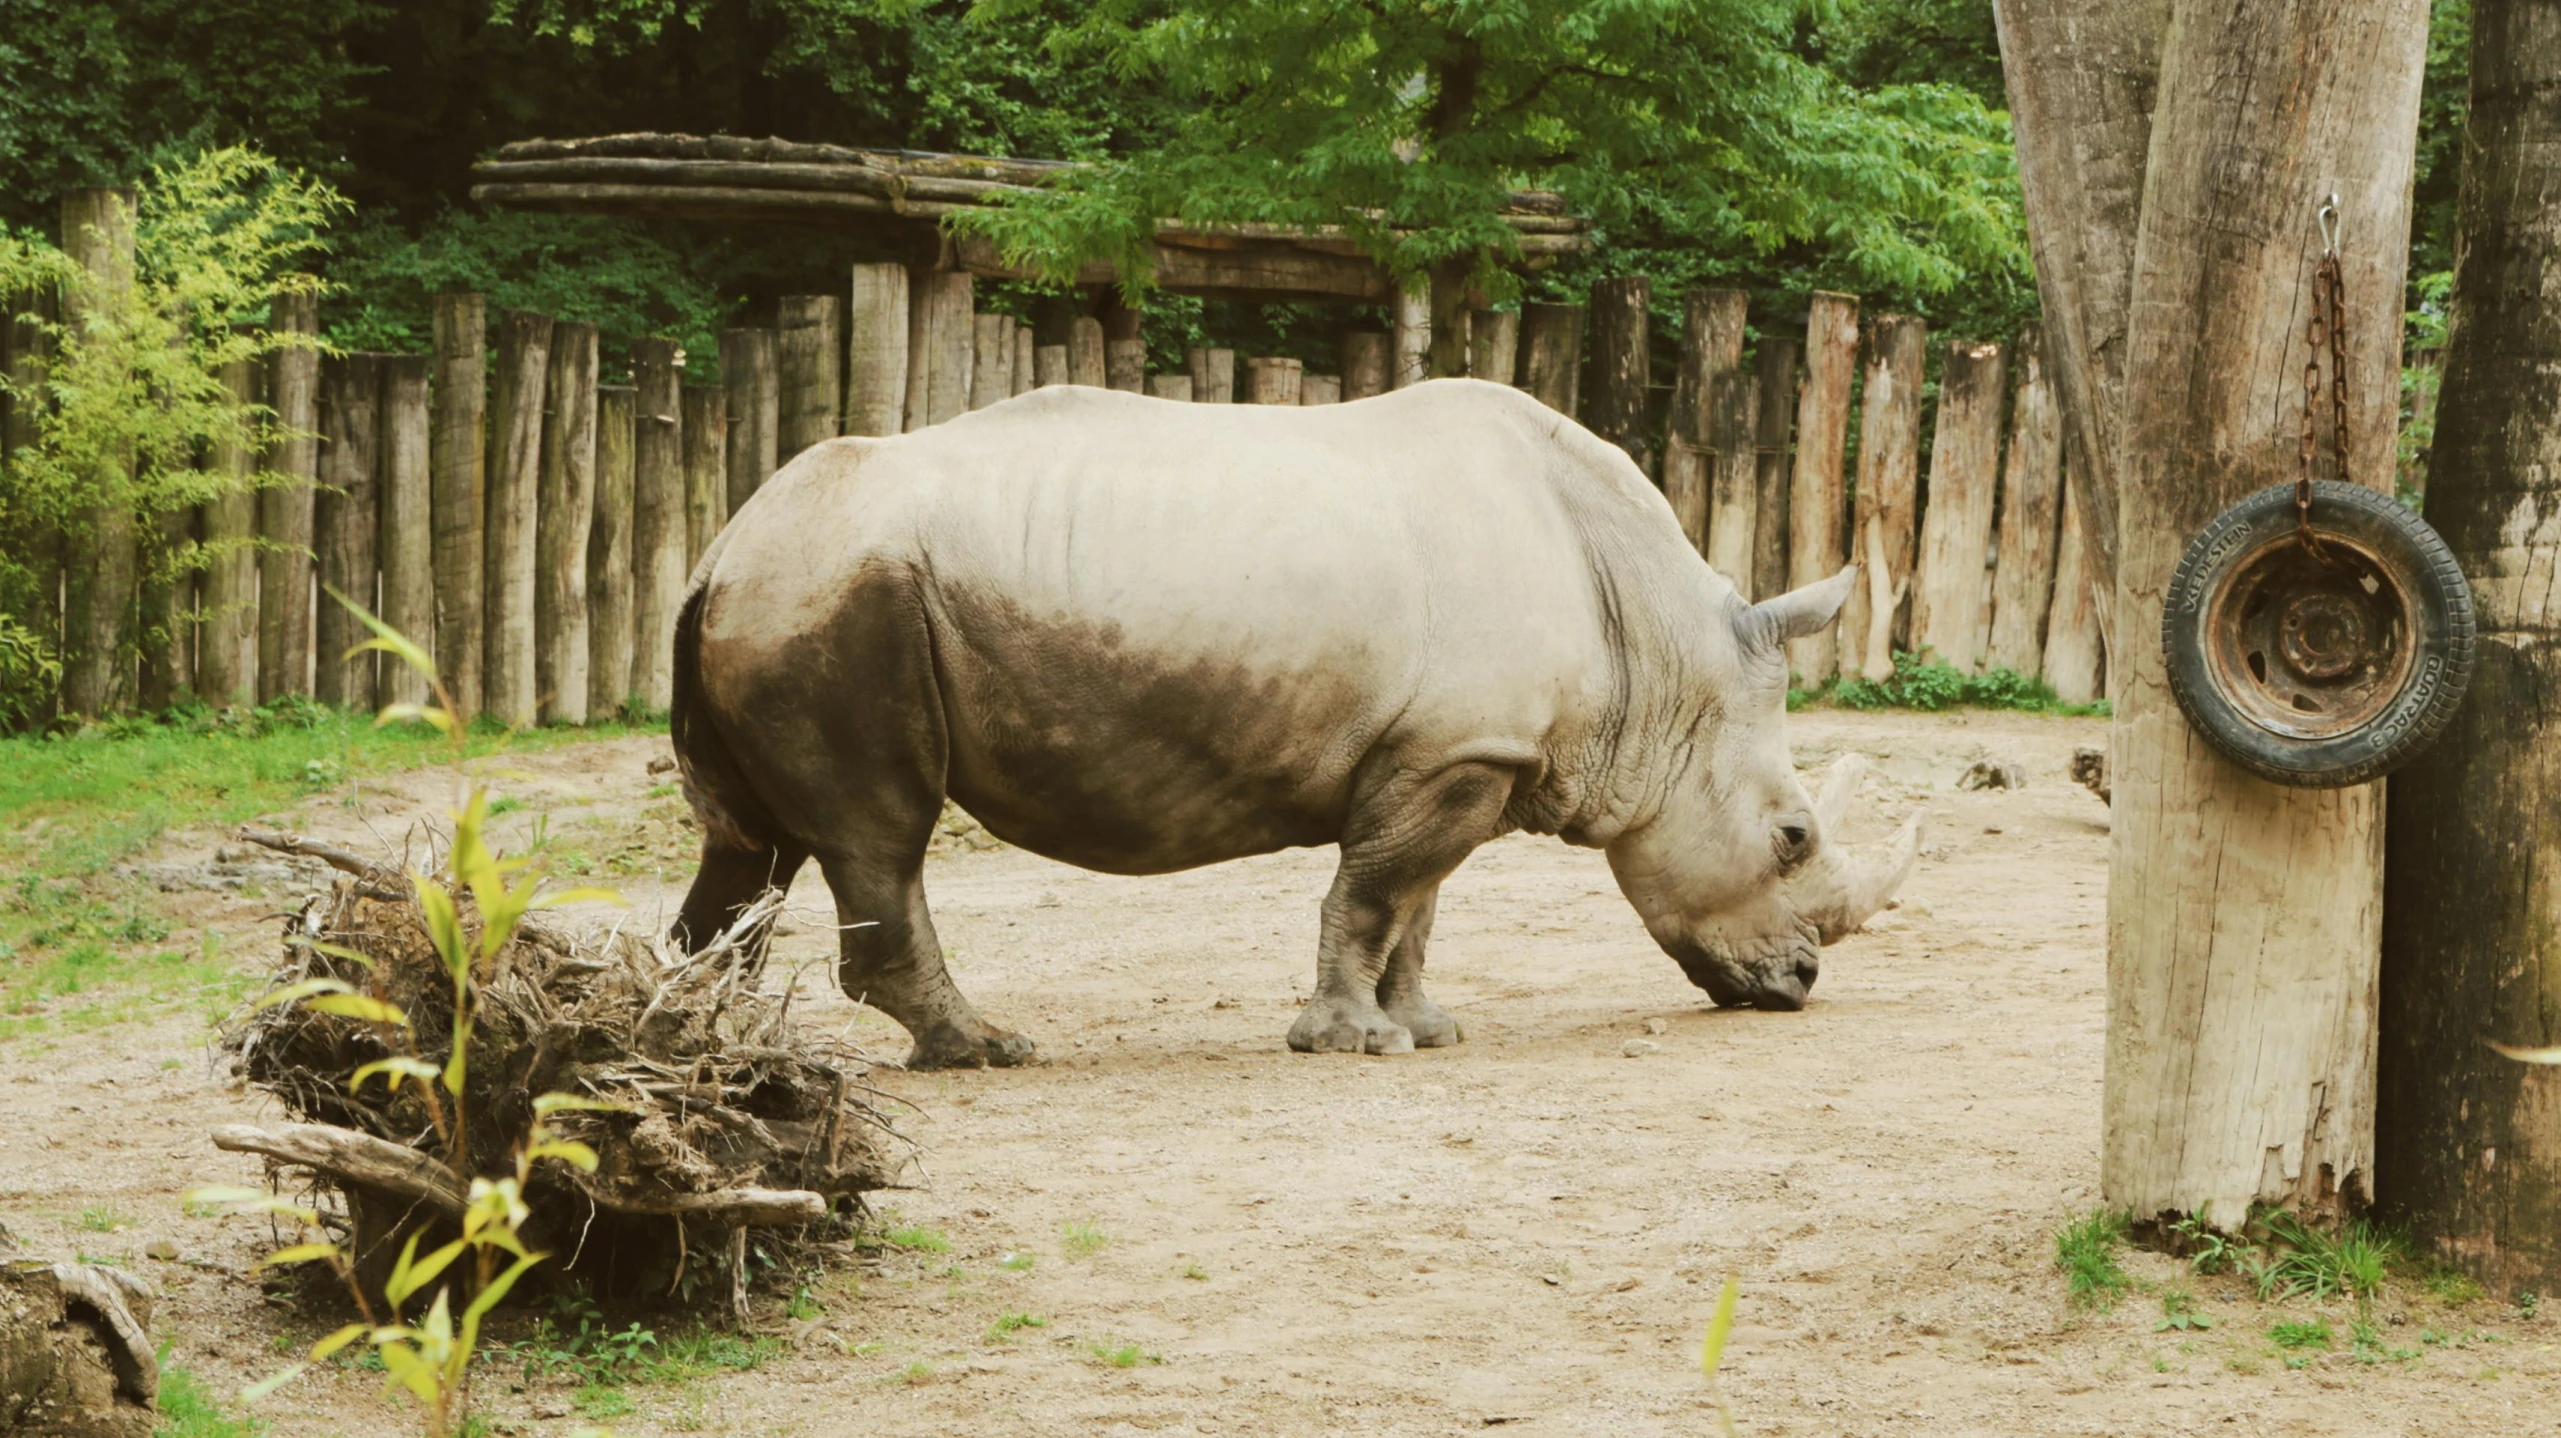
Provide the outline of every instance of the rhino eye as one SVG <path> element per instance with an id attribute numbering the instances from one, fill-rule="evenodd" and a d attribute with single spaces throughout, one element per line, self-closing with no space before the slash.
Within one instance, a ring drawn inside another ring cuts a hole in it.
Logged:
<path id="1" fill-rule="evenodd" d="M 1811 833 L 1809 826 L 1789 820 L 1774 827 L 1772 835 L 1773 852 L 1783 866 L 1793 866 L 1801 862 L 1810 851 Z"/>

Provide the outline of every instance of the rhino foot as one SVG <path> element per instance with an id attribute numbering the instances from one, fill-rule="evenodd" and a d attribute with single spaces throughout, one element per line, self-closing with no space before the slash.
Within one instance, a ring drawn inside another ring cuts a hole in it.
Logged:
<path id="1" fill-rule="evenodd" d="M 1007 1068 L 1033 1063 L 1036 1045 L 1026 1036 L 989 1027 L 975 1036 L 951 1025 L 940 1025 L 918 1037 L 915 1048 L 905 1064 L 910 1070 L 968 1068 Z"/>
<path id="2" fill-rule="evenodd" d="M 1409 1031 L 1415 1048 L 1430 1048 L 1451 1046 L 1463 1041 L 1463 1030 L 1458 1020 L 1431 1000 L 1417 993 L 1407 999 L 1383 1001 L 1382 1009 L 1391 1021 Z"/>
<path id="3" fill-rule="evenodd" d="M 1394 1020 L 1372 1002 L 1320 997 L 1312 1000 L 1288 1033 L 1287 1042 L 1292 1050 L 1305 1053 L 1337 1052 L 1388 1055 L 1412 1052 L 1416 1046 L 1415 1034 Z"/>

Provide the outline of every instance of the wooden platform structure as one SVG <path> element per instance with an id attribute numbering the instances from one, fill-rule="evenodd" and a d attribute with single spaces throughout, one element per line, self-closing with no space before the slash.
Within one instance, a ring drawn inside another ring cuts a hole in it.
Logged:
<path id="1" fill-rule="evenodd" d="M 948 234 L 941 221 L 1037 188 L 1075 167 L 1067 162 L 863 149 L 771 139 L 629 134 L 582 139 L 536 139 L 507 144 L 473 167 L 473 200 L 506 208 L 732 223 L 812 225 L 867 233 L 898 245 L 914 264 L 996 278 L 1026 278 L 983 237 Z M 1259 225 L 1191 226 L 1166 220 L 1154 237 L 1154 283 L 1170 292 L 1252 302 L 1388 303 L 1396 297 L 1390 274 L 1340 230 Z M 1502 218 L 1520 235 L 1522 269 L 1536 269 L 1591 246 L 1585 225 L 1551 192 L 1516 191 Z M 1108 285 L 1122 278 L 1109 263 L 1088 263 L 1076 277 L 1079 284 Z"/>

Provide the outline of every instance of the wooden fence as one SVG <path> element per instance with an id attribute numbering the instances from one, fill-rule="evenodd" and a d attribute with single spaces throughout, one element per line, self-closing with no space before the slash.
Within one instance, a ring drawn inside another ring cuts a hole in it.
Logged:
<path id="1" fill-rule="evenodd" d="M 1056 337 L 974 306 L 969 274 L 855 265 L 845 294 L 784 298 L 776 326 L 721 334 L 721 386 L 689 386 L 673 343 L 645 340 L 628 355 L 632 385 L 602 385 L 595 329 L 526 312 L 488 313 L 480 295 L 439 296 L 431 356 L 283 352 L 227 378 L 302 433 L 267 465 L 316 483 L 226 498 L 185 519 L 196 536 L 230 543 L 159 605 L 198 617 L 141 667 L 145 700 L 187 687 L 218 704 L 300 693 L 359 707 L 421 698 L 419 681 L 372 658 L 340 659 L 358 633 L 321 587 L 356 597 L 429 647 L 457 704 L 511 724 L 574 723 L 671 701 L 673 618 L 689 573 L 721 526 L 783 462 L 826 437 L 913 431 L 1049 383 L 1101 385 L 1188 403 L 1322 404 L 1359 399 L 1421 377 L 1423 307 L 1401 307 L 1394 331 L 1351 330 L 1332 370 L 1214 347 L 1191 349 L 1178 373 L 1149 374 L 1134 311 L 1075 319 Z M 1680 525 L 1703 556 L 1750 598 L 1829 576 L 1855 555 L 1867 568 L 1837 630 L 1790 648 L 1799 683 L 1889 675 L 1895 650 L 1921 650 L 1968 671 L 1994 665 L 2045 678 L 2068 701 L 2102 693 L 2098 616 L 2081 555 L 2080 517 L 2065 495 L 2057 405 L 2034 329 L 2011 343 L 1948 343 L 1930 445 L 1921 445 L 1927 336 L 1919 319 L 1886 314 L 1861 325 L 1854 296 L 1816 293 L 1803 334 L 1769 333 L 1748 353 L 1744 294 L 1700 289 L 1683 296 L 1676 373 L 1654 383 L 1647 281 L 1628 277 L 1598 286 L 1591 304 L 1473 312 L 1467 353 L 1479 377 L 1516 385 L 1626 447 L 1658 480 Z M 318 330 L 307 305 L 281 316 L 289 328 Z M 245 472 L 256 457 L 217 453 L 207 463 Z M 1846 452 L 1854 396 L 1859 406 L 1857 454 Z"/>

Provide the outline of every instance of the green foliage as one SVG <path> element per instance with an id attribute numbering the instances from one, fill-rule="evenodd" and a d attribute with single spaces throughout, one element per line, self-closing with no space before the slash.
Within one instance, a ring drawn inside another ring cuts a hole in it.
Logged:
<path id="1" fill-rule="evenodd" d="M 890 1227 L 881 1234 L 881 1241 L 889 1246 L 905 1250 L 934 1253 L 947 1253 L 951 1247 L 948 1237 L 940 1230 L 929 1225 L 902 1223 Z"/>
<path id="2" fill-rule="evenodd" d="M 2099 1209 L 2069 1223 L 2056 1234 L 2056 1267 L 2063 1273 L 2070 1302 L 2080 1307 L 2106 1307 L 2133 1284 L 2116 1257 L 2128 1235 L 2128 1220 L 2124 1211 Z"/>
<path id="3" fill-rule="evenodd" d="M 62 675 L 62 665 L 45 638 L 25 627 L 5 612 L 0 612 L 0 734 L 26 728 L 44 713 L 58 689 Z"/>
<path id="4" fill-rule="evenodd" d="M 164 1348 L 161 1358 L 158 1395 L 159 1415 L 153 1438 L 256 1438 L 266 1431 L 264 1424 L 253 1418 L 231 1416 L 192 1371 L 171 1359 Z"/>
<path id="5" fill-rule="evenodd" d="M 2213 1319 L 2196 1308 L 2194 1296 L 2183 1288 L 2171 1288 L 2162 1294 L 2163 1317 L 2155 1326 L 2155 1331 L 2200 1331 L 2213 1327 Z"/>
<path id="6" fill-rule="evenodd" d="M 1063 1224 L 1061 1242 L 1063 1250 L 1070 1259 L 1088 1259 L 1109 1245 L 1110 1239 L 1097 1224 L 1089 1220 L 1076 1220 Z"/>
<path id="7" fill-rule="evenodd" d="M 2332 1346 L 2335 1336 L 2326 1319 L 2317 1316 L 2309 1319 L 2279 1321 L 2269 1328 L 2269 1338 L 2280 1348 L 2290 1350 L 2318 1349 L 2326 1351 Z"/>
<path id="8" fill-rule="evenodd" d="M 1676 240 L 1741 255 L 1805 245 L 1826 258 L 1817 270 L 1871 287 L 1943 292 L 1971 276 L 2025 276 L 2024 232 L 2004 120 L 1968 92 L 1940 84 L 1857 90 L 1793 52 L 1796 5 L 1785 0 L 1407 0 L 1362 4 L 1261 0 L 1096 0 L 1070 21 L 1050 20 L 1053 53 L 1156 84 L 1189 112 L 1160 143 L 1066 175 L 1053 187 L 968 220 L 1014 261 L 1061 282 L 1085 259 L 1108 259 L 1141 283 L 1156 219 L 1336 227 L 1399 274 L 1472 278 L 1504 298 L 1521 245 L 1497 213 L 1513 187 L 1551 188 L 1600 223 L 1602 241 Z M 1036 0 L 979 0 L 973 12 L 991 30 L 1050 18 Z"/>
<path id="9" fill-rule="evenodd" d="M 1133 1343 L 1116 1344 L 1106 1340 L 1088 1344 L 1088 1353 L 1109 1367 L 1125 1369 L 1164 1364 L 1164 1357 Z"/>
<path id="10" fill-rule="evenodd" d="M 2073 716 L 2106 715 L 2111 711 L 2104 700 L 2084 705 L 2063 704 L 2046 682 L 1997 667 L 1975 675 L 1912 653 L 1896 651 L 1893 675 L 1881 682 L 1849 677 L 1837 681 L 1828 692 L 1832 701 L 1844 707 L 1863 710 L 1903 708 L 1934 712 L 1960 707 L 1976 707 Z M 1797 696 L 1804 691 L 1790 690 L 1790 709 L 1803 707 Z"/>
<path id="11" fill-rule="evenodd" d="M 1002 1314 L 990 1324 L 986 1337 L 991 1342 L 1008 1342 L 1016 1332 L 1026 1328 L 1046 1328 L 1048 1320 L 1038 1315 L 1024 1312 Z"/>

